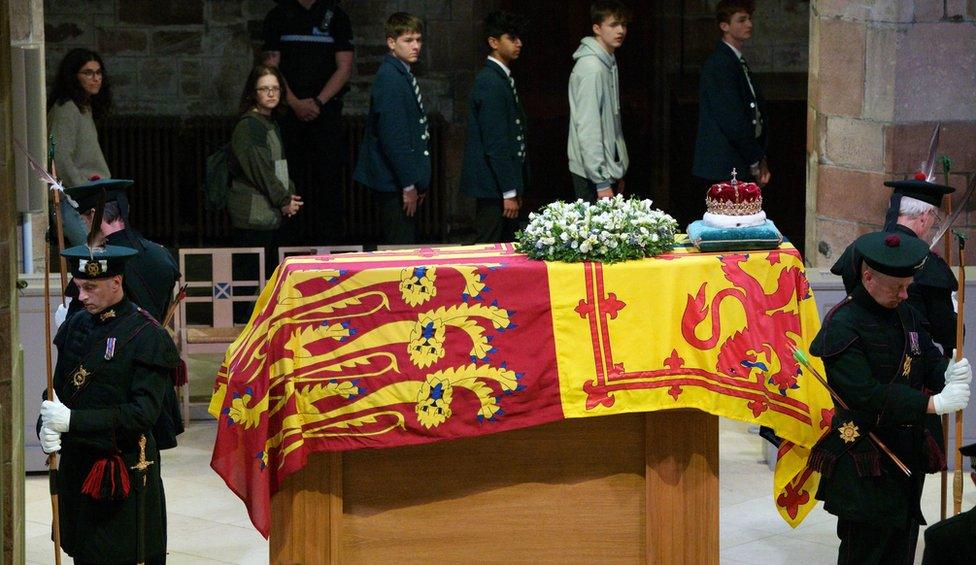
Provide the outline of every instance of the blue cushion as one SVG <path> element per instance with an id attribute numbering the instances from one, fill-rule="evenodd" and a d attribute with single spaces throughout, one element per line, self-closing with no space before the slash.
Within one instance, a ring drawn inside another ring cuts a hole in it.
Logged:
<path id="1" fill-rule="evenodd" d="M 688 226 L 687 234 L 692 243 L 700 250 L 706 252 L 769 249 L 775 249 L 782 243 L 783 237 L 772 221 L 768 220 L 757 226 L 741 228 L 715 228 L 706 226 L 702 220 L 697 220 Z"/>

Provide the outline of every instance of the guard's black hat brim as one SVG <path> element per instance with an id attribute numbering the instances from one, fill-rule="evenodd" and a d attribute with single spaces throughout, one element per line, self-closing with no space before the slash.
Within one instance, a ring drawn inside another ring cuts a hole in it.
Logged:
<path id="1" fill-rule="evenodd" d="M 902 278 L 913 277 L 917 270 L 922 267 L 928 255 L 929 249 L 927 245 L 919 239 L 911 236 L 886 232 L 873 232 L 859 237 L 855 242 L 855 249 L 863 259 L 866 264 L 876 271 L 890 276 Z"/>
<path id="2" fill-rule="evenodd" d="M 96 208 L 101 194 L 104 189 L 106 203 L 115 201 L 125 197 L 126 190 L 134 184 L 134 180 L 124 179 L 100 179 L 65 189 L 65 193 L 78 205 L 77 209 L 80 213 L 84 213 L 91 209 Z"/>
<path id="3" fill-rule="evenodd" d="M 955 188 L 926 181 L 914 179 L 897 181 L 888 181 L 884 183 L 885 186 L 893 188 L 895 193 L 905 197 L 910 197 L 930 204 L 936 207 L 941 207 L 943 197 L 947 194 L 955 193 Z"/>
<path id="4" fill-rule="evenodd" d="M 136 250 L 121 246 L 105 246 L 92 249 L 85 245 L 81 245 L 66 249 L 60 253 L 71 262 L 71 273 L 74 278 L 82 280 L 90 280 L 108 278 L 123 274 L 125 263 L 129 258 L 137 254 Z"/>

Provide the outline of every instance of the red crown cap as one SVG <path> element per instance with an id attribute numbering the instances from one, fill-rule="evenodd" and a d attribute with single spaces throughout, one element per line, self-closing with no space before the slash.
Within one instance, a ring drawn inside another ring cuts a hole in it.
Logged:
<path id="1" fill-rule="evenodd" d="M 738 216 L 756 214 L 762 211 L 762 195 L 761 190 L 757 184 L 749 182 L 738 182 L 734 181 L 711 185 L 705 199 L 708 213 L 732 216 Z"/>

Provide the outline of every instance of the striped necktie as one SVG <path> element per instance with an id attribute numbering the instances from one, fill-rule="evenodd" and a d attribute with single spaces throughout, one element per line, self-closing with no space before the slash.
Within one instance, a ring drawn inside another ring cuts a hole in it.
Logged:
<path id="1" fill-rule="evenodd" d="M 740 62 L 754 101 L 749 103 L 754 112 L 755 137 L 758 138 L 762 135 L 762 120 L 761 113 L 756 104 L 757 97 L 752 83 L 750 70 L 745 58 L 740 56 Z"/>
<path id="2" fill-rule="evenodd" d="M 519 127 L 519 132 L 517 136 L 517 140 L 519 143 L 519 149 L 517 153 L 518 157 L 524 161 L 525 157 L 525 145 L 524 126 L 521 122 L 521 118 L 517 118 L 516 122 Z M 517 90 L 515 86 L 515 82 L 513 77 L 509 75 L 509 82 L 514 98 L 516 105 L 519 107 L 520 103 Z"/>
<path id="3" fill-rule="evenodd" d="M 416 98 L 418 104 L 422 113 L 425 113 L 425 111 L 419 86 L 415 76 L 411 72 L 410 76 L 411 82 Z"/>
<path id="4" fill-rule="evenodd" d="M 413 74 L 410 72 L 410 79 L 416 98 L 418 105 L 423 116 L 422 121 L 424 124 L 425 131 L 422 138 L 426 141 L 429 137 L 429 131 L 426 116 L 426 112 L 424 107 L 418 82 Z"/>
<path id="5" fill-rule="evenodd" d="M 509 76 L 509 81 L 514 97 L 516 104 L 519 104 L 519 99 L 517 90 L 515 84 L 514 78 L 510 75 Z"/>

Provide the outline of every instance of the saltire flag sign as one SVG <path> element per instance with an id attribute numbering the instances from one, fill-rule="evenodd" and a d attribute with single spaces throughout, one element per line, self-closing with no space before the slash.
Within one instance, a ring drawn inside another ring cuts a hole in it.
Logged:
<path id="1" fill-rule="evenodd" d="M 818 312 L 797 251 L 788 244 L 774 251 L 717 254 L 699 253 L 682 238 L 674 252 L 652 259 L 610 265 L 550 263 L 529 260 L 507 244 L 289 258 L 276 271 L 259 298 L 251 319 L 227 352 L 216 381 L 209 411 L 220 421 L 211 465 L 247 506 L 253 524 L 266 537 L 270 530 L 270 499 L 287 476 L 303 467 L 310 453 L 399 446 L 501 432 L 565 419 L 686 407 L 771 427 L 784 439 L 774 480 L 774 500 L 783 518 L 795 527 L 813 507 L 819 476 L 805 468 L 808 451 L 829 426 L 832 403 L 826 390 L 791 358 L 790 345 L 806 349 L 819 327 Z"/>

